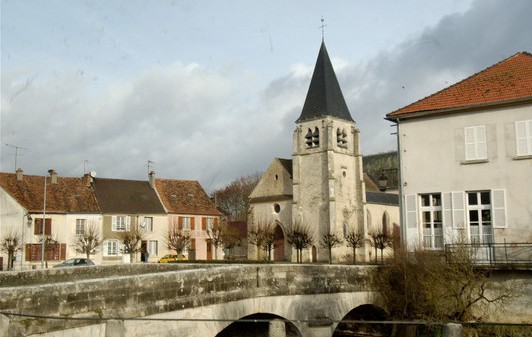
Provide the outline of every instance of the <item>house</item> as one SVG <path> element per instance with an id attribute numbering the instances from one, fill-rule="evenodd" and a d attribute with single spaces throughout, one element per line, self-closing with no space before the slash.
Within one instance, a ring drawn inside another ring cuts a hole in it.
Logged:
<path id="1" fill-rule="evenodd" d="M 156 191 L 168 215 L 165 227 L 166 232 L 172 228 L 178 228 L 176 229 L 191 236 L 190 246 L 186 253 L 188 260 L 206 260 L 221 259 L 223 255 L 221 246 L 215 247 L 215 239 L 216 232 L 213 237 L 213 227 L 215 230 L 220 224 L 220 218 L 221 214 L 217 209 L 214 203 L 208 196 L 198 181 L 163 179 L 156 179 L 154 172 L 150 172 L 150 183 Z"/>
<path id="2" fill-rule="evenodd" d="M 17 253 L 14 263 L 14 268 L 28 269 L 40 266 L 42 262 L 52 265 L 68 257 L 84 256 L 84 254 L 76 252 L 75 247 L 76 236 L 83 233 L 91 223 L 99 227 L 102 219 L 100 210 L 92 192 L 92 188 L 84 178 L 59 177 L 54 170 L 49 170 L 50 176 L 24 175 L 23 170 L 19 168 L 15 173 L 0 173 L 0 240 L 12 234 L 19 237 L 23 244 L 23 248 Z M 6 254 L 2 253 L 3 263 L 2 268 L 7 269 L 8 260 Z M 42 253 L 42 243 L 43 236 L 46 240 L 44 259 Z"/>
<path id="3" fill-rule="evenodd" d="M 421 246 L 426 249 L 441 250 L 447 244 L 460 241 L 476 244 L 476 247 L 487 247 L 480 258 L 490 260 L 510 258 L 512 254 L 520 254 L 511 247 L 517 247 L 519 243 L 532 243 L 532 55 L 526 52 L 520 52 L 453 85 L 403 108 L 387 114 L 387 118 L 397 124 L 400 159 L 400 177 L 403 203 L 402 216 L 402 237 L 411 249 Z"/>
<path id="4" fill-rule="evenodd" d="M 320 49 L 305 102 L 300 116 L 296 121 L 296 126 L 293 136 L 293 154 L 292 159 L 275 158 L 266 171 L 250 196 L 250 220 L 248 226 L 249 231 L 257 230 L 266 224 L 275 224 L 274 235 L 273 259 L 295 261 L 295 254 L 287 239 L 287 234 L 297 223 L 307 227 L 315 238 L 312 246 L 303 253 L 303 261 L 329 261 L 338 262 L 350 260 L 351 249 L 344 244 L 333 248 L 330 257 L 328 249 L 321 247 L 319 241 L 326 235 L 330 234 L 342 238 L 349 232 L 354 231 L 361 234 L 366 238 L 372 229 L 368 226 L 367 217 L 377 220 L 384 217 L 380 214 L 384 210 L 389 215 L 385 219 L 390 222 L 390 228 L 399 221 L 398 205 L 382 204 L 383 208 L 373 211 L 380 213 L 370 217 L 371 212 L 367 206 L 365 176 L 362 171 L 362 155 L 359 144 L 360 134 L 345 101 L 323 40 Z M 359 261 L 368 259 L 371 251 L 366 243 L 357 253 Z M 248 258 L 260 258 L 261 253 L 256 246 L 248 245 Z"/>
<path id="5" fill-rule="evenodd" d="M 128 180 L 101 178 L 92 177 L 92 187 L 102 214 L 102 233 L 104 240 L 102 246 L 102 264 L 112 264 L 124 262 L 132 262 L 143 261 L 143 256 L 148 253 L 148 261 L 153 262 L 157 260 L 167 252 L 164 243 L 164 235 L 167 225 L 167 219 L 166 212 L 155 190 L 148 181 Z M 130 256 L 123 245 L 123 234 L 131 231 L 136 231 L 142 233 L 140 254 L 134 254 L 134 261 L 129 260 Z"/>

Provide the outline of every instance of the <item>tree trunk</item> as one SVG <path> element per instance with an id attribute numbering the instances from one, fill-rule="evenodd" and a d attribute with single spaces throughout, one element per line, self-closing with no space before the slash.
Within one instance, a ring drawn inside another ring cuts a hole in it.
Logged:
<path id="1" fill-rule="evenodd" d="M 353 264 L 356 264 L 356 247 L 353 247 Z"/>

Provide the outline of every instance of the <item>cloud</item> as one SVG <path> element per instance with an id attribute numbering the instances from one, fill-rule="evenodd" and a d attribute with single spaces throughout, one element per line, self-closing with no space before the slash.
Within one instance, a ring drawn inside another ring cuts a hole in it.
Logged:
<path id="1" fill-rule="evenodd" d="M 199 180 L 208 191 L 223 186 L 239 176 L 265 170 L 274 157 L 290 158 L 292 151 L 292 133 L 304 102 L 314 64 L 293 64 L 287 73 L 262 85 L 259 75 L 235 62 L 222 69 L 211 69 L 199 64 L 176 61 L 170 64 L 157 66 L 127 78 L 118 79 L 105 88 L 95 87 L 88 72 L 64 69 L 45 75 L 34 67 L 14 69 L 2 72 L 1 161 L 2 171 L 13 171 L 13 150 L 2 145 L 6 143 L 27 147 L 18 159 L 19 165 L 29 174 L 45 174 L 50 167 L 65 176 L 82 176 L 84 160 L 89 160 L 86 170 L 96 170 L 99 176 L 128 179 L 147 179 L 147 161 L 151 160 L 158 177 Z M 352 62 L 347 54 L 336 57 L 334 49 L 329 51 L 347 103 L 362 135 L 362 152 L 368 154 L 395 149 L 396 142 L 391 123 L 384 120 L 386 114 L 433 93 L 522 50 L 532 51 L 532 21 L 527 17 L 532 11 L 532 2 L 526 0 L 506 1 L 482 0 L 475 2 L 465 14 L 447 16 L 435 26 L 424 28 L 418 35 L 406 40 L 368 60 Z"/>

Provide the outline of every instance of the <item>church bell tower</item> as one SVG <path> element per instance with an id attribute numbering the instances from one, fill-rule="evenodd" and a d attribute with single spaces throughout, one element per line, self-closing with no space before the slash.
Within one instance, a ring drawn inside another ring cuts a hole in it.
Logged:
<path id="1" fill-rule="evenodd" d="M 319 243 L 325 234 L 335 234 L 342 239 L 349 230 L 356 230 L 360 233 L 364 233 L 364 218 L 365 190 L 362 169 L 362 160 L 359 143 L 359 132 L 346 104 L 323 40 L 322 42 L 306 98 L 300 117 L 297 119 L 293 139 L 293 190 L 292 223 L 308 226 L 315 235 L 315 246 L 312 250 L 315 254 L 314 258 L 322 262 L 329 261 L 328 250 L 320 247 Z M 350 250 L 345 244 L 332 250 L 332 262 L 339 262 L 345 259 Z"/>

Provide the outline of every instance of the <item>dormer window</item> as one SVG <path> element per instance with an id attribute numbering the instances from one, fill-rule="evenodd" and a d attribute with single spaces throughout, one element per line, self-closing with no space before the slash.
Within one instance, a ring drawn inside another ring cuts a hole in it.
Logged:
<path id="1" fill-rule="evenodd" d="M 341 148 L 347 148 L 347 134 L 344 128 L 342 131 L 339 127 L 337 130 L 337 146 Z"/>
<path id="2" fill-rule="evenodd" d="M 311 128 L 309 128 L 307 133 L 305 137 L 305 143 L 307 148 L 315 148 L 319 147 L 319 130 L 316 126 L 313 133 Z"/>

